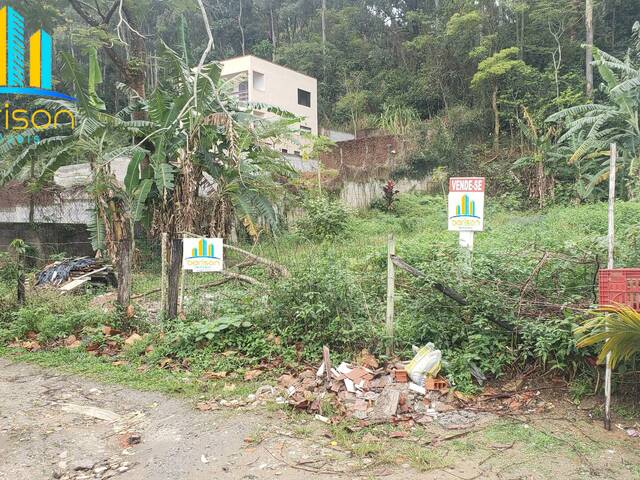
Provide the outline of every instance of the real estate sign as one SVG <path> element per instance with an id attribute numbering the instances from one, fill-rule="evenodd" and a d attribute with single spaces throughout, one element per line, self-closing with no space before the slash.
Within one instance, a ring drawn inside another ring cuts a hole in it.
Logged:
<path id="1" fill-rule="evenodd" d="M 479 231 L 483 231 L 484 209 L 485 177 L 458 177 L 449 179 L 448 214 L 448 227 L 449 231 L 470 232 Z"/>
<path id="2" fill-rule="evenodd" d="M 190 270 L 196 272 L 216 272 L 223 271 L 224 267 L 223 258 L 223 239 L 219 238 L 185 238 L 183 241 L 183 270 Z"/>

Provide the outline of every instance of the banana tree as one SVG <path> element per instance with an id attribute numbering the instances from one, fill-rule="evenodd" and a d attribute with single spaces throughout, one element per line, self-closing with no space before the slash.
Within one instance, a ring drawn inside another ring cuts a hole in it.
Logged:
<path id="1" fill-rule="evenodd" d="M 572 164 L 587 159 L 598 164 L 598 170 L 605 176 L 608 169 L 608 152 L 610 143 L 617 143 L 620 154 L 620 175 L 623 179 L 628 195 L 633 198 L 640 193 L 638 179 L 640 172 L 639 156 L 640 152 L 640 126 L 639 122 L 640 104 L 640 59 L 637 52 L 630 52 L 623 61 L 598 49 L 594 48 L 595 65 L 604 81 L 601 86 L 601 93 L 607 100 L 602 103 L 589 103 L 568 108 L 550 116 L 546 121 L 560 123 L 564 132 L 559 139 L 559 144 L 566 144 L 578 135 L 582 135 L 582 140 L 568 157 L 568 163 Z M 599 179 L 601 175 L 596 175 L 595 180 Z"/>
<path id="2" fill-rule="evenodd" d="M 1 183 L 20 176 L 31 159 L 38 159 L 38 181 L 46 182 L 60 166 L 89 162 L 92 176 L 85 190 L 93 202 L 89 226 L 95 250 L 105 250 L 109 253 L 117 271 L 119 283 L 117 301 L 122 308 L 129 307 L 131 292 L 131 276 L 134 245 L 134 223 L 142 218 L 152 184 L 139 167 L 145 152 L 131 142 L 131 137 L 142 134 L 143 128 L 150 127 L 148 122 L 126 120 L 128 112 L 111 115 L 104 111 L 104 105 L 96 95 L 95 85 L 100 81 L 98 65 L 93 52 L 88 79 L 68 55 L 62 53 L 63 75 L 74 88 L 77 103 L 57 100 L 43 100 L 39 103 L 51 110 L 66 109 L 73 113 L 75 120 L 75 128 L 70 124 L 61 124 L 40 141 L 23 147 L 16 142 L 8 140 L 0 150 L 0 158 L 6 166 Z M 123 157 L 133 157 L 124 186 L 120 185 L 112 172 L 111 165 L 114 160 Z M 33 134 L 24 130 L 23 136 Z"/>
<path id="3" fill-rule="evenodd" d="M 152 231 L 156 233 L 167 233 L 173 238 L 184 232 L 228 238 L 236 226 L 244 225 L 251 236 L 255 236 L 259 224 L 265 224 L 272 229 L 278 229 L 278 219 L 275 206 L 282 188 L 279 180 L 290 175 L 292 170 L 271 145 L 279 138 L 286 135 L 290 127 L 300 120 L 287 113 L 264 106 L 241 106 L 220 77 L 221 66 L 213 61 L 191 69 L 185 61 L 185 57 L 164 45 L 163 59 L 167 73 L 164 81 L 147 98 L 141 106 L 147 111 L 152 124 L 144 143 L 150 145 L 150 177 L 153 182 L 152 194 L 148 201 L 153 212 Z M 175 317 L 176 291 L 180 270 L 170 270 L 167 315 Z M 257 107 L 275 112 L 280 120 L 264 120 L 256 116 L 253 110 Z M 172 256 L 182 254 L 177 250 L 172 252 Z"/>

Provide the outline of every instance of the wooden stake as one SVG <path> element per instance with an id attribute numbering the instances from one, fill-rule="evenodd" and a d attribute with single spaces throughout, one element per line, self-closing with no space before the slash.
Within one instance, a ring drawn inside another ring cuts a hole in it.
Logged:
<path id="1" fill-rule="evenodd" d="M 474 243 L 474 231 L 459 231 L 459 244 L 462 249 L 463 253 L 463 271 L 465 275 L 471 275 L 472 271 L 472 255 Z"/>
<path id="2" fill-rule="evenodd" d="M 23 305 L 26 300 L 25 275 L 25 255 L 24 250 L 25 249 L 21 248 L 18 253 L 18 260 L 17 258 L 18 265 L 17 288 L 17 299 L 19 305 Z"/>
<path id="3" fill-rule="evenodd" d="M 393 355 L 394 349 L 394 310 L 395 288 L 395 267 L 393 262 L 393 258 L 395 255 L 395 240 L 393 234 L 390 234 L 388 238 L 388 254 L 387 259 L 388 263 L 387 282 L 387 299 L 386 322 L 386 330 L 388 341 L 386 352 L 389 357 Z"/>
<path id="4" fill-rule="evenodd" d="M 615 200 L 616 161 L 617 163 L 617 144 L 611 144 L 610 161 L 609 188 L 608 213 L 608 269 L 614 269 L 615 220 L 614 214 Z M 606 430 L 611 430 L 611 413 L 610 409 L 611 403 L 611 382 L 612 378 L 611 357 L 611 353 L 609 353 L 606 358 L 605 389 L 605 412 L 604 425 Z"/>
<path id="5" fill-rule="evenodd" d="M 169 246 L 168 233 L 164 232 L 161 236 L 161 311 L 166 314 L 168 305 L 167 298 L 168 270 L 168 256 Z"/>
<path id="6" fill-rule="evenodd" d="M 323 348 L 323 359 L 325 370 L 325 381 L 327 386 L 331 384 L 331 370 L 332 366 L 330 358 L 330 351 L 328 346 L 324 345 Z"/>
<path id="7" fill-rule="evenodd" d="M 180 275 L 182 270 L 183 248 L 183 240 L 180 238 L 170 240 L 170 259 L 168 271 L 167 294 L 167 308 L 166 312 L 167 318 L 174 319 L 178 317 L 178 307 L 180 291 Z"/>

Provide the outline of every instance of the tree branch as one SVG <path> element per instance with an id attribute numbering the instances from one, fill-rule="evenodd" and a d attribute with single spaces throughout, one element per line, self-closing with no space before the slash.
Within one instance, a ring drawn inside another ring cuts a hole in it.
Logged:
<path id="1" fill-rule="evenodd" d="M 453 289 L 445 285 L 439 283 L 435 283 L 430 286 L 463 306 L 468 306 L 468 301 L 463 296 Z M 393 255 L 391 257 L 392 262 L 399 268 L 417 277 L 426 277 L 426 274 L 405 262 L 404 260 L 397 256 Z"/>
<path id="2" fill-rule="evenodd" d="M 433 283 L 431 287 L 457 302 L 459 305 L 466 306 L 469 304 L 465 297 L 450 287 L 439 283 Z M 392 255 L 391 258 L 392 262 L 398 267 L 417 277 L 426 277 L 426 274 L 407 263 L 398 256 Z M 487 320 L 508 331 L 513 331 L 513 328 L 507 323 L 492 316 L 486 316 Z"/>
<path id="3" fill-rule="evenodd" d="M 290 274 L 287 268 L 271 260 L 258 256 L 240 248 L 235 246 L 224 243 L 224 247 L 231 250 L 241 253 L 250 259 L 267 266 L 271 269 L 276 271 L 283 277 L 288 278 Z"/>
<path id="4" fill-rule="evenodd" d="M 98 28 L 102 30 L 106 30 L 106 26 L 120 2 L 116 0 L 112 6 L 110 11 L 105 19 L 107 23 L 101 23 L 84 10 L 82 2 L 78 0 L 69 0 L 72 7 L 81 18 L 89 25 L 95 28 Z M 113 47 L 104 46 L 105 51 L 116 67 L 123 75 L 127 79 L 129 79 L 129 75 L 127 62 L 123 60 L 123 58 L 116 53 Z"/>
<path id="5" fill-rule="evenodd" d="M 104 21 L 105 25 L 110 23 L 111 19 L 117 10 L 119 4 L 119 0 L 115 0 L 110 9 L 104 18 Z"/>
<path id="6" fill-rule="evenodd" d="M 76 12 L 85 22 L 91 26 L 98 28 L 102 25 L 88 13 L 84 9 L 81 2 L 77 0 L 69 0 L 72 7 Z"/>

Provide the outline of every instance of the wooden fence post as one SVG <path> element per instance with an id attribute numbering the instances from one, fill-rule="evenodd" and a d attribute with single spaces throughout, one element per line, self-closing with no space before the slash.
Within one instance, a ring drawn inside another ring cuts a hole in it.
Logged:
<path id="1" fill-rule="evenodd" d="M 173 319 L 178 316 L 178 303 L 180 287 L 180 276 L 182 267 L 183 247 L 183 242 L 182 238 L 175 238 L 170 243 L 170 247 L 171 255 L 168 273 L 167 301 L 168 305 L 167 312 L 167 317 Z"/>
<path id="2" fill-rule="evenodd" d="M 608 207 L 608 262 L 607 269 L 614 269 L 615 220 L 614 213 L 615 199 L 616 164 L 617 162 L 617 146 L 614 142 L 610 148 L 609 192 Z M 605 389 L 605 412 L 604 425 L 606 430 L 611 430 L 611 384 L 612 378 L 611 357 L 611 353 L 608 353 L 606 358 Z"/>
<path id="3" fill-rule="evenodd" d="M 15 251 L 16 273 L 16 295 L 18 304 L 23 305 L 26 299 L 25 278 L 25 267 L 27 246 L 23 240 L 19 239 L 16 239 L 11 242 L 10 247 Z"/>
<path id="4" fill-rule="evenodd" d="M 168 233 L 164 232 L 161 236 L 161 309 L 162 313 L 166 315 L 168 308 L 167 296 L 168 274 L 168 255 L 169 247 Z"/>
<path id="5" fill-rule="evenodd" d="M 23 249 L 18 250 L 17 264 L 18 262 L 17 288 L 17 300 L 19 305 L 24 305 L 26 299 L 25 276 L 25 253 Z"/>
<path id="6" fill-rule="evenodd" d="M 395 288 L 395 267 L 391 257 L 395 255 L 395 240 L 393 234 L 390 234 L 388 238 L 387 271 L 387 298 L 386 321 L 386 330 L 388 341 L 386 352 L 389 357 L 393 355 L 395 346 L 394 329 L 394 310 Z"/>

